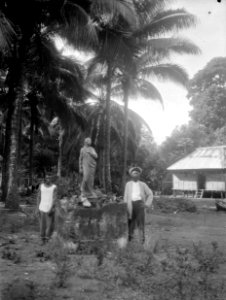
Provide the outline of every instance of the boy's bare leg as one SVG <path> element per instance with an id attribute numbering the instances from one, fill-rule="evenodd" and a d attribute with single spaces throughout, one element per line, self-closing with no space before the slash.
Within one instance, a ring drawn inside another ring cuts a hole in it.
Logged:
<path id="1" fill-rule="evenodd" d="M 42 242 L 45 243 L 46 239 L 46 213 L 42 212 L 40 212 L 40 234 Z"/>
<path id="2" fill-rule="evenodd" d="M 46 219 L 47 219 L 46 234 L 46 241 L 48 241 L 51 237 L 53 233 L 54 229 L 55 213 L 53 212 L 49 214 L 47 214 Z"/>

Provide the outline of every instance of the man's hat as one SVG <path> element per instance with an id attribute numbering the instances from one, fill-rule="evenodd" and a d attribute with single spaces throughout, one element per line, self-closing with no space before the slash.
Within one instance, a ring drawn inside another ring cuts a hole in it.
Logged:
<path id="1" fill-rule="evenodd" d="M 139 167 L 133 167 L 129 169 L 129 173 L 131 176 L 134 171 L 135 171 L 141 174 L 142 173 L 142 169 Z"/>

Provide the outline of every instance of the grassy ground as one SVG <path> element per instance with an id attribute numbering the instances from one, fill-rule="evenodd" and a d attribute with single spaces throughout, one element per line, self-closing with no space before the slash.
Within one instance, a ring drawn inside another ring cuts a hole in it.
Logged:
<path id="1" fill-rule="evenodd" d="M 124 250 L 109 248 L 104 254 L 103 264 L 99 265 L 98 252 L 94 255 L 77 255 L 72 251 L 68 254 L 58 239 L 54 239 L 50 245 L 41 246 L 36 228 L 29 223 L 21 227 L 19 223 L 12 222 L 15 216 L 7 217 L 1 217 L 0 226 L 0 290 L 2 294 L 2 300 L 21 299 L 74 299 L 78 300 L 99 299 L 151 299 L 155 300 L 180 299 L 226 299 L 225 287 L 221 281 L 226 279 L 226 264 L 224 254 L 226 246 L 226 212 L 216 212 L 211 201 L 204 202 L 200 201 L 197 212 L 193 213 L 179 212 L 165 213 L 155 210 L 147 215 L 146 222 L 146 243 L 144 248 L 135 243 Z M 200 241 L 203 244 L 196 247 Z"/>

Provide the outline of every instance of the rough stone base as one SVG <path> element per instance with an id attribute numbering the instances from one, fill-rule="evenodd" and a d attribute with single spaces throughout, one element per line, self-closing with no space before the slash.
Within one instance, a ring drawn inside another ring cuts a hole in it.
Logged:
<path id="1" fill-rule="evenodd" d="M 66 240 L 70 240 L 74 243 L 82 244 L 104 242 L 104 243 L 111 242 L 119 240 L 127 239 L 128 231 L 127 211 L 126 204 L 122 203 L 112 203 L 106 205 L 101 208 L 88 208 L 78 207 L 71 211 L 67 213 L 64 217 L 60 216 L 57 217 L 57 233 Z"/>

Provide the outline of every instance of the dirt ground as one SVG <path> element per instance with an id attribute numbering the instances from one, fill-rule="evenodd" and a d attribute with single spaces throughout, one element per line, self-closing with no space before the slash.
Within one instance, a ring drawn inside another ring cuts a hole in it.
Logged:
<path id="1" fill-rule="evenodd" d="M 120 288 L 115 290 L 105 284 L 98 279 L 88 275 L 89 269 L 96 264 L 96 258 L 93 256 L 88 256 L 72 254 L 70 256 L 71 265 L 67 264 L 67 268 L 79 266 L 72 275 L 66 279 L 66 287 L 56 287 L 53 285 L 56 277 L 57 267 L 54 260 L 50 260 L 45 255 L 47 246 L 41 246 L 37 230 L 32 226 L 24 228 L 6 227 L 1 223 L 0 234 L 0 293 L 12 282 L 16 279 L 31 283 L 37 284 L 39 288 L 35 297 L 26 299 L 75 299 L 79 300 L 96 299 L 127 299 L 129 292 L 130 287 Z M 218 243 L 220 249 L 224 251 L 226 247 L 226 213 L 216 211 L 212 201 L 198 203 L 198 212 L 194 213 L 179 213 L 165 214 L 154 211 L 146 217 L 146 248 L 150 247 L 154 247 L 158 244 L 173 248 L 177 245 L 184 247 L 189 247 L 200 242 L 207 247 L 214 241 Z M 133 292 L 133 297 L 130 296 L 128 299 L 146 299 L 139 295 Z M 221 275 L 226 277 L 226 266 L 222 265 Z M 2 294 L 2 300 L 9 299 L 25 299 L 19 298 L 7 297 Z M 83 268 L 81 272 L 81 264 Z"/>

